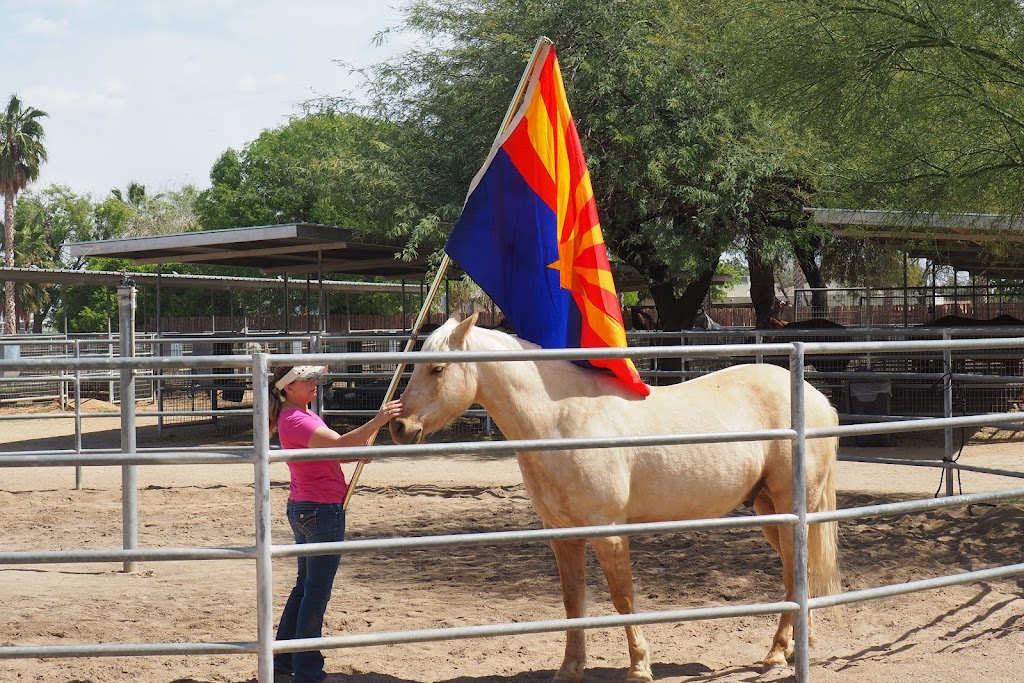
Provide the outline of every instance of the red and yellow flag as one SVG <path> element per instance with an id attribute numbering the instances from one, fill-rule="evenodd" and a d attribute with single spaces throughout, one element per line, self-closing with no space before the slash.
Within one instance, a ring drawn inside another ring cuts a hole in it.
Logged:
<path id="1" fill-rule="evenodd" d="M 502 310 L 519 336 L 546 348 L 626 347 L 625 329 L 600 226 L 589 173 L 567 99 L 554 48 L 549 43 L 540 48 L 522 102 L 471 185 L 465 206 L 445 249 Z M 593 359 L 588 364 L 612 371 L 630 390 L 645 396 L 650 393 L 630 359 Z"/>

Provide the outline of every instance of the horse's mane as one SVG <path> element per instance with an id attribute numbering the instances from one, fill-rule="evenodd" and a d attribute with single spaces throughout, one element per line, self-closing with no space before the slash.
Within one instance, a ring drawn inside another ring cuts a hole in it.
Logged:
<path id="1" fill-rule="evenodd" d="M 512 350 L 540 348 L 532 343 L 507 334 L 499 330 L 485 328 L 478 326 L 474 326 L 467 336 L 468 350 Z M 454 318 L 450 318 L 427 338 L 423 345 L 423 351 L 439 351 L 444 346 L 449 346 L 450 337 L 459 321 Z"/>
<path id="2" fill-rule="evenodd" d="M 537 376 L 548 389 L 549 395 L 561 397 L 572 396 L 598 396 L 619 395 L 630 398 L 637 398 L 607 371 L 582 366 L 567 360 L 537 361 L 543 365 L 543 370 L 537 369 Z M 467 333 L 465 350 L 476 351 L 532 350 L 542 348 L 536 344 L 510 335 L 498 330 L 475 326 Z M 453 318 L 447 321 L 429 336 L 423 345 L 423 351 L 440 351 L 450 348 L 449 340 L 459 322 Z M 504 366 L 510 368 L 525 368 L 523 363 L 512 363 Z"/>

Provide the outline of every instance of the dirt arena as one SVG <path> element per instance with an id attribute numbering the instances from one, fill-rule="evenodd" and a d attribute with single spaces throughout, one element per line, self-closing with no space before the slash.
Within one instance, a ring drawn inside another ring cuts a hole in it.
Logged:
<path id="1" fill-rule="evenodd" d="M 119 564 L 0 566 L 0 645 L 70 644 L 104 642 L 243 641 L 256 640 L 254 562 L 210 561 L 189 563 L 144 563 L 127 575 Z M 1024 669 L 1024 576 L 845 606 L 842 624 L 819 616 L 811 672 L 813 682 L 871 683 L 951 681 L 1018 682 Z M 562 618 L 555 562 L 545 544 L 524 544 L 355 556 L 344 559 L 324 625 L 328 635 Z M 348 512 L 349 539 L 538 528 L 513 457 L 477 458 L 383 459 L 368 466 Z M 858 589 L 1021 561 L 1024 504 L 1019 502 L 844 523 L 841 528 L 841 563 L 846 589 Z M 638 602 L 642 611 L 781 600 L 780 562 L 757 530 L 642 536 L 633 541 Z M 120 468 L 86 468 L 82 490 L 74 490 L 74 468 L 0 468 L 0 550 L 108 548 L 120 547 Z M 561 660 L 562 633 L 326 651 L 327 667 L 336 680 L 373 683 L 475 682 L 536 683 L 549 681 Z M 252 468 L 227 466 L 158 466 L 139 468 L 139 546 L 212 547 L 253 545 Z M 759 664 L 768 648 L 776 616 L 646 626 L 656 680 L 671 682 L 793 681 L 792 668 L 760 675 Z M 221 656 L 5 660 L 0 663 L 1 683 L 241 683 L 255 680 L 256 656 Z M 940 485 L 938 469 L 841 463 L 838 478 L 841 507 L 932 496 Z M 67 421 L 0 421 L 0 452 L 71 447 Z M 1020 435 L 989 431 L 975 433 L 964 450 L 960 462 L 1024 471 Z M 628 661 L 622 629 L 590 631 L 588 681 L 623 681 Z M 273 466 L 274 542 L 291 543 L 284 512 L 287 487 L 286 466 Z M 940 441 L 921 439 L 909 445 L 868 449 L 843 448 L 843 453 L 941 458 Z M 118 444 L 117 418 L 87 420 L 87 447 Z M 590 559 L 590 615 L 613 614 L 597 565 Z M 293 580 L 294 559 L 274 560 L 274 602 L 279 612 Z M 960 483 L 964 492 L 1022 486 L 1020 480 L 965 473 Z M 175 445 L 191 430 L 167 430 L 162 444 Z M 156 444 L 153 427 L 140 429 L 139 446 Z"/>

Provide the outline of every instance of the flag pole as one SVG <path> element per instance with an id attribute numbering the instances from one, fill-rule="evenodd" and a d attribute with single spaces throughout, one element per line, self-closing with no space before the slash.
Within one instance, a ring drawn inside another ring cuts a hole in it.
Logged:
<path id="1" fill-rule="evenodd" d="M 526 87 L 541 52 L 544 48 L 553 44 L 551 40 L 545 36 L 541 36 L 538 40 L 493 143 L 492 150 L 508 126 L 523 97 Z M 412 328 L 410 337 L 405 346 L 405 352 L 413 350 L 422 326 L 426 319 L 433 301 L 449 267 L 451 260 L 447 253 L 444 253 L 433 281 Z M 407 365 L 401 362 L 397 367 L 381 405 L 392 399 Z M 343 504 L 343 509 L 346 511 L 365 464 L 359 461 L 354 471 Z M 375 441 L 378 432 L 374 432 L 367 441 L 367 445 L 372 445 Z"/>

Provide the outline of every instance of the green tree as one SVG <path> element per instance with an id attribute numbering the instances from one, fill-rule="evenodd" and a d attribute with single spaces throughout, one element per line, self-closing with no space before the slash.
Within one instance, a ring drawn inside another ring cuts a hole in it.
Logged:
<path id="1" fill-rule="evenodd" d="M 19 199 L 16 211 L 16 221 L 19 227 L 19 238 L 15 249 L 17 262 L 33 267 L 77 269 L 81 264 L 69 257 L 63 247 L 65 243 L 90 238 L 93 232 L 94 208 L 89 197 L 75 194 L 68 187 L 53 185 L 39 193 L 26 193 Z M 18 317 L 25 320 L 27 330 L 29 317 L 33 319 L 32 331 L 42 332 L 43 322 L 60 296 L 61 286 L 52 284 L 22 282 L 16 285 Z"/>
<path id="2" fill-rule="evenodd" d="M 46 112 L 30 107 L 23 107 L 18 95 L 12 95 L 5 110 L 0 115 L 0 190 L 4 197 L 4 263 L 7 268 L 15 266 L 15 201 L 18 193 L 39 176 L 40 165 L 48 158 L 43 142 L 44 132 L 40 119 L 47 116 Z M 16 333 L 15 292 L 14 282 L 8 280 L 5 284 L 5 315 L 6 333 L 11 334 Z"/>
<path id="3" fill-rule="evenodd" d="M 137 210 L 141 210 L 145 205 L 148 197 L 145 185 L 132 181 L 128 185 L 124 193 L 118 188 L 111 189 L 110 195 L 128 207 Z"/>
<path id="4" fill-rule="evenodd" d="M 57 268 L 57 251 L 50 242 L 44 210 L 30 195 L 23 195 L 17 205 L 16 218 L 19 229 L 19 234 L 15 252 L 16 261 L 32 268 Z M 15 286 L 16 314 L 18 320 L 24 321 L 24 329 L 41 333 L 44 319 L 56 292 L 56 286 L 41 283 L 17 282 Z"/>
<path id="5" fill-rule="evenodd" d="M 145 197 L 141 206 L 136 209 L 129 222 L 129 227 L 124 236 L 132 237 L 174 234 L 195 231 L 201 229 L 200 219 L 196 210 L 199 192 L 193 185 L 187 185 L 178 190 L 172 190 L 156 195 Z"/>
<path id="6" fill-rule="evenodd" d="M 93 219 L 88 231 L 84 231 L 78 234 L 77 238 L 82 241 L 113 239 L 121 237 L 127 234 L 131 228 L 131 221 L 134 214 L 132 208 L 112 195 L 94 205 L 93 212 Z M 70 267 L 78 268 L 83 267 L 84 263 L 78 263 Z"/>
<path id="7" fill-rule="evenodd" d="M 1020 214 L 1024 208 L 1020 187 L 1024 179 L 1024 32 L 1024 10 L 1016 0 L 770 0 L 737 0 L 726 35 L 733 52 L 732 63 L 748 96 L 789 115 L 829 144 L 834 169 L 819 180 L 834 206 L 847 204 L 918 211 L 995 211 Z"/>
<path id="8" fill-rule="evenodd" d="M 615 255 L 644 274 L 667 329 L 688 325 L 707 294 L 722 253 L 751 234 L 777 226 L 759 218 L 772 207 L 757 205 L 779 193 L 765 188 L 792 185 L 789 152 L 794 136 L 734 98 L 704 31 L 704 6 L 649 0 L 623 0 L 619 2 L 477 0 L 461 3 L 419 0 L 407 9 L 405 27 L 433 41 L 365 71 L 374 115 L 390 120 L 407 135 L 402 167 L 395 172 L 403 185 L 414 188 L 422 200 L 408 204 L 397 229 L 415 250 L 431 250 L 442 244 L 463 203 L 466 187 L 484 159 L 537 35 L 548 35 L 556 45 L 570 103 L 589 164 L 606 242 Z"/>
<path id="9" fill-rule="evenodd" d="M 203 229 L 229 228 L 295 222 L 339 225 L 376 235 L 387 234 L 396 209 L 396 184 L 391 180 L 389 168 L 396 155 L 392 133 L 384 123 L 353 113 L 337 113 L 321 108 L 283 126 L 264 132 L 240 152 L 230 149 L 223 153 L 211 170 L 211 188 L 198 194 L 197 213 Z"/>
<path id="10" fill-rule="evenodd" d="M 122 237 L 152 236 L 195 231 L 200 229 L 200 220 L 196 210 L 199 194 L 198 190 L 192 185 L 187 185 L 178 190 L 173 190 L 156 194 L 149 194 L 145 186 L 131 181 L 123 193 L 118 187 L 111 190 L 110 197 L 123 205 L 127 211 L 127 224 L 118 235 Z"/>

